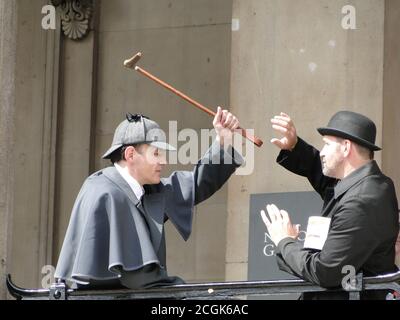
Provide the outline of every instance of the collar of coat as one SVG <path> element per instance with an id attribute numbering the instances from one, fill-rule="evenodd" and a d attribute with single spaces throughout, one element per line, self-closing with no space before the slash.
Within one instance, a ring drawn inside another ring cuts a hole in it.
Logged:
<path id="1" fill-rule="evenodd" d="M 141 202 L 137 198 L 132 189 L 123 177 L 119 173 L 115 167 L 109 167 L 103 170 L 103 174 L 114 183 L 118 187 L 123 191 L 134 204 L 138 210 L 145 214 L 143 207 L 145 207 L 148 215 L 158 230 L 158 232 L 161 236 L 164 220 L 164 208 L 165 210 L 164 196 L 160 193 L 144 194 Z"/>
<path id="2" fill-rule="evenodd" d="M 382 173 L 377 164 L 376 161 L 373 160 L 369 162 L 351 173 L 343 179 L 338 182 L 334 189 L 334 194 L 335 200 L 346 192 L 353 186 L 359 182 L 359 181 L 368 176 L 375 175 L 381 175 Z"/>

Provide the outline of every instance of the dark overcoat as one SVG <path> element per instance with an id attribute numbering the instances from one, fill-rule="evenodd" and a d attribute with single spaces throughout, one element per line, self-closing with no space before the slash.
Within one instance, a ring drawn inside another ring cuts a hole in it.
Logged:
<path id="1" fill-rule="evenodd" d="M 286 238 L 279 242 L 277 249 L 278 264 L 282 270 L 292 273 L 304 279 L 320 286 L 329 288 L 341 286 L 343 278 L 347 274 L 345 266 L 352 266 L 356 272 L 363 272 L 364 276 L 373 276 L 397 271 L 395 264 L 395 244 L 399 228 L 398 204 L 393 181 L 381 172 L 375 161 L 371 161 L 353 172 L 340 181 L 323 175 L 319 151 L 299 138 L 298 143 L 292 151 L 281 151 L 277 159 L 278 163 L 295 174 L 307 177 L 312 186 L 320 195 L 324 202 L 321 216 L 332 218 L 327 239 L 321 251 L 315 251 L 303 248 L 302 243 L 291 238 Z"/>

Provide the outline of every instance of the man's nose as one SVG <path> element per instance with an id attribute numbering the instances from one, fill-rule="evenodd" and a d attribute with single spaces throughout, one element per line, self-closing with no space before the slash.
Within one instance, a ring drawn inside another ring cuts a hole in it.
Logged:
<path id="1" fill-rule="evenodd" d="M 165 166 L 167 163 L 167 159 L 165 155 L 164 155 L 160 157 L 159 162 L 160 165 Z"/>

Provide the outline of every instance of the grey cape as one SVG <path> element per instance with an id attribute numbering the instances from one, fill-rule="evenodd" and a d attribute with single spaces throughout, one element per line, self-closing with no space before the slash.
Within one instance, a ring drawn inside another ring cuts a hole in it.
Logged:
<path id="1" fill-rule="evenodd" d="M 196 204 L 208 198 L 219 189 L 243 162 L 243 158 L 231 147 L 226 152 L 215 142 L 195 167 L 193 171 L 179 171 L 172 173 L 170 177 L 161 180 L 160 184 L 144 186 L 146 192 L 141 202 L 137 198 L 129 186 L 114 167 L 109 167 L 92 174 L 84 183 L 75 202 L 55 273 L 55 278 L 67 280 L 80 284 L 87 284 L 92 280 L 105 280 L 118 279 L 121 275 L 121 271 L 134 271 L 151 264 L 156 264 L 166 269 L 164 224 L 168 219 L 172 222 L 185 241 L 188 239 L 192 230 L 193 209 Z"/>

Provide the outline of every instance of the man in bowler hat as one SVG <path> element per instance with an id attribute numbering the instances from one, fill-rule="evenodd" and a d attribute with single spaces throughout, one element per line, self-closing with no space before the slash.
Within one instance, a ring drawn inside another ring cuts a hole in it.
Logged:
<path id="1" fill-rule="evenodd" d="M 345 266 L 353 267 L 356 273 L 362 272 L 364 276 L 374 276 L 398 271 L 395 265 L 395 244 L 399 229 L 398 205 L 394 185 L 391 179 L 383 174 L 374 160 L 374 151 L 382 150 L 375 145 L 376 127 L 373 121 L 363 115 L 348 111 L 340 111 L 331 118 L 327 126 L 317 129 L 322 136 L 324 144 L 320 152 L 297 136 L 296 129 L 290 117 L 283 113 L 271 119 L 272 128 L 284 136 L 280 139 L 275 138 L 270 141 L 281 149 L 277 162 L 293 173 L 306 177 L 324 201 L 321 216 L 331 218 L 326 240 L 321 250 L 304 248 L 297 238 L 299 229 L 290 222 L 289 214 L 273 205 L 267 205 L 267 213 L 261 210 L 261 216 L 273 241 L 277 247 L 277 259 L 280 269 L 325 288 L 340 288 L 344 277 L 348 272 L 342 273 Z M 310 293 L 302 295 L 304 299 L 348 299 L 348 292 L 327 292 L 321 293 Z M 387 292 L 366 292 L 362 294 L 361 299 L 383 299 Z"/>
<path id="2" fill-rule="evenodd" d="M 233 132 L 239 125 L 238 119 L 229 112 L 219 107 L 213 122 L 217 135 L 216 140 L 192 171 L 176 171 L 167 178 L 161 178 L 162 170 L 166 164 L 165 150 L 175 149 L 165 141 L 165 136 L 157 123 L 141 115 L 128 114 L 126 119 L 116 128 L 112 145 L 102 157 L 111 160 L 112 165 L 91 175 L 84 183 L 75 202 L 55 273 L 57 279 L 72 281 L 72 286 L 90 289 L 100 289 L 125 287 L 134 289 L 185 283 L 181 278 L 170 276 L 167 272 L 164 222 L 170 220 L 185 241 L 189 238 L 192 226 L 194 206 L 208 198 L 220 188 L 243 162 L 243 158 L 231 147 Z"/>

